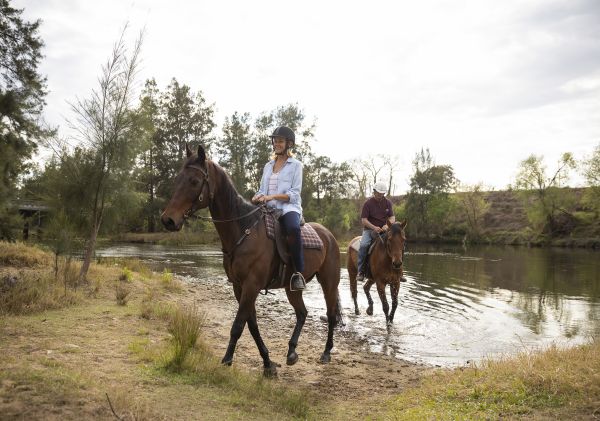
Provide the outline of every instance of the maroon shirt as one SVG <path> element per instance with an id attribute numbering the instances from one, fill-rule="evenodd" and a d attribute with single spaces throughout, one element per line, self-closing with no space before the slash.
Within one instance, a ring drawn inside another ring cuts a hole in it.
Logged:
<path id="1" fill-rule="evenodd" d="M 389 217 L 393 216 L 393 209 L 391 201 L 384 197 L 379 201 L 372 197 L 365 202 L 362 208 L 361 219 L 366 218 L 372 224 L 378 227 L 383 227 L 386 223 Z"/>

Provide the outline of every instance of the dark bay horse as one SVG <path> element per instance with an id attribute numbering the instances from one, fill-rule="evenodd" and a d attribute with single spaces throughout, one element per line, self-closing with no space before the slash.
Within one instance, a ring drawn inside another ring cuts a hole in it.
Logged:
<path id="1" fill-rule="evenodd" d="M 260 291 L 265 288 L 274 277 L 279 265 L 279 260 L 275 242 L 267 237 L 266 229 L 260 208 L 244 200 L 238 193 L 226 172 L 217 164 L 206 158 L 205 149 L 200 146 L 196 155 L 187 147 L 187 159 L 175 180 L 173 196 L 160 218 L 165 227 L 172 231 L 181 229 L 185 219 L 199 209 L 208 207 L 222 244 L 224 268 L 239 304 L 237 313 L 231 329 L 228 347 L 222 360 L 223 364 L 231 365 L 236 345 L 246 324 L 257 346 L 264 363 L 264 375 L 276 375 L 276 364 L 270 360 L 268 350 L 260 336 L 256 315 L 255 302 Z M 324 363 L 331 361 L 330 352 L 333 346 L 333 333 L 336 322 L 336 312 L 340 271 L 340 254 L 338 245 L 331 232 L 320 224 L 310 223 L 323 242 L 323 249 L 304 249 L 305 268 L 303 275 L 308 282 L 316 275 L 324 294 L 327 308 L 328 334 L 325 348 L 320 360 Z M 287 365 L 295 364 L 299 358 L 296 349 L 299 337 L 307 316 L 307 310 L 304 304 L 301 291 L 291 291 L 288 281 L 285 286 L 287 297 L 296 314 L 296 323 L 288 346 Z"/>
<path id="2" fill-rule="evenodd" d="M 403 273 L 403 254 L 406 238 L 404 229 L 407 222 L 388 223 L 389 228 L 385 236 L 373 239 L 376 243 L 372 252 L 368 258 L 372 276 L 366 280 L 363 288 L 366 294 L 369 304 L 366 314 L 373 315 L 373 301 L 370 294 L 370 288 L 375 282 L 386 318 L 387 325 L 391 326 L 398 303 L 398 295 L 400 283 Z M 356 278 L 358 271 L 357 265 L 358 259 L 358 252 L 351 246 L 355 241 L 359 241 L 361 237 L 357 237 L 350 242 L 348 249 L 347 268 L 349 275 L 351 292 L 354 302 L 356 316 L 360 313 L 357 302 L 357 283 Z M 390 293 L 392 301 L 392 307 L 390 312 L 384 289 L 390 284 Z"/>

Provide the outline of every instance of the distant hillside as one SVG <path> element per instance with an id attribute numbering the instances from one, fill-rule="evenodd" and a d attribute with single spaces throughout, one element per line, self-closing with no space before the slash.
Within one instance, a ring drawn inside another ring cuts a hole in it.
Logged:
<path id="1" fill-rule="evenodd" d="M 564 189 L 574 193 L 578 199 L 573 209 L 569 209 L 568 223 L 563 234 L 552 238 L 537 234 L 531 229 L 523 202 L 515 191 L 494 191 L 486 193 L 486 200 L 490 206 L 482 221 L 482 238 L 477 242 L 499 244 L 529 245 L 540 246 L 544 245 L 561 246 L 600 248 L 600 218 L 594 213 L 587 210 L 580 204 L 585 188 L 567 188 Z M 448 228 L 441 237 L 429 239 L 416 239 L 420 241 L 451 242 L 461 242 L 469 239 L 465 237 L 466 231 L 466 219 L 459 212 L 450 219 Z M 407 200 L 405 196 L 391 197 L 394 204 L 398 205 Z"/>

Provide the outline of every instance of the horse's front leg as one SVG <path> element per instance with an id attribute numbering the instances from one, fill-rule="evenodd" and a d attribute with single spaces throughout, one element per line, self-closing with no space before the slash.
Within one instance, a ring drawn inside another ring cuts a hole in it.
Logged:
<path id="1" fill-rule="evenodd" d="M 263 360 L 263 375 L 266 377 L 273 377 L 277 376 L 277 370 L 276 368 L 278 365 L 270 360 L 269 356 L 269 352 L 261 337 L 258 326 L 256 316 L 256 311 L 254 306 L 253 308 L 250 317 L 248 320 L 248 327 L 251 334 L 256 344 L 260 354 Z"/>
<path id="2" fill-rule="evenodd" d="M 373 301 L 371 297 L 370 290 L 371 286 L 375 283 L 372 279 L 367 279 L 363 287 L 365 293 L 367 297 L 368 303 L 368 307 L 366 311 L 367 315 L 373 315 Z"/>
<path id="3" fill-rule="evenodd" d="M 242 333 L 245 326 L 254 310 L 254 306 L 258 293 L 258 292 L 243 290 L 239 284 L 234 283 L 234 293 L 239 304 L 237 313 L 230 331 L 230 340 L 225 354 L 221 362 L 226 365 L 231 365 L 233 361 L 233 357 L 237 343 Z"/>
<path id="4" fill-rule="evenodd" d="M 383 281 L 379 280 L 377 282 L 377 289 L 382 305 L 386 318 L 386 322 L 389 327 L 391 323 L 389 315 L 389 306 L 385 293 L 385 289 L 386 285 Z"/>
<path id="5" fill-rule="evenodd" d="M 396 280 L 394 280 L 390 285 L 390 291 L 392 303 L 392 306 L 389 319 L 389 324 L 393 323 L 393 319 L 398 305 L 398 296 L 400 285 L 400 279 Z"/>

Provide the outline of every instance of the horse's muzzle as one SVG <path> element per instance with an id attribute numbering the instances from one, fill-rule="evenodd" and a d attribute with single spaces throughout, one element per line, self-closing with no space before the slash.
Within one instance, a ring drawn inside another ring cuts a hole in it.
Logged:
<path id="1" fill-rule="evenodd" d="M 395 270 L 400 270 L 402 268 L 403 262 L 401 261 L 394 261 L 396 262 L 392 262 L 392 268 Z"/>
<path id="2" fill-rule="evenodd" d="M 177 224 L 173 219 L 163 214 L 161 217 L 161 221 L 167 230 L 172 231 L 177 231 L 181 228 L 181 224 Z"/>

